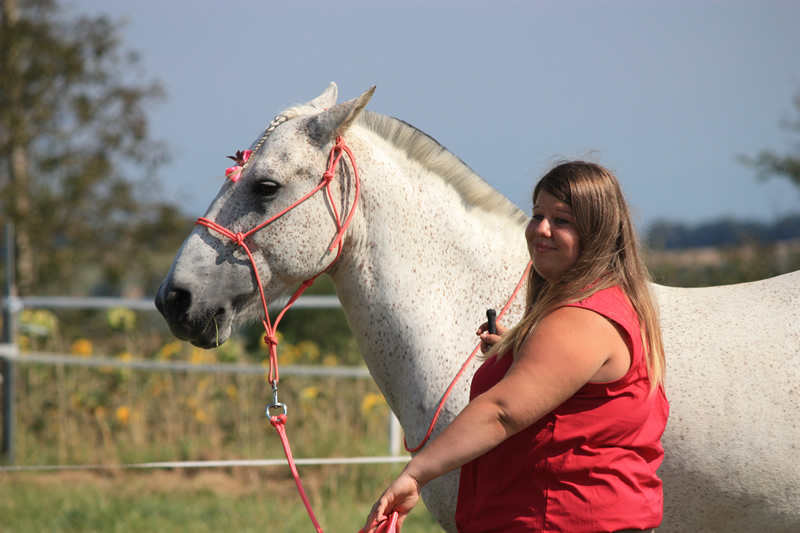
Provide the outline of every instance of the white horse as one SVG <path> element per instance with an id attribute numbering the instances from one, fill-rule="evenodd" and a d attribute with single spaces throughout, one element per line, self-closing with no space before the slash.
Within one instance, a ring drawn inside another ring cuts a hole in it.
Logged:
<path id="1" fill-rule="evenodd" d="M 360 171 L 360 198 L 353 211 L 356 189 L 353 165 L 344 159 L 335 172 L 331 197 L 319 192 L 242 240 L 252 252 L 267 302 L 275 299 L 303 281 L 327 269 L 368 368 L 400 421 L 411 447 L 421 442 L 444 390 L 476 343 L 475 331 L 488 307 L 502 308 L 518 282 L 529 259 L 522 232 L 528 217 L 436 141 L 402 121 L 363 110 L 373 91 L 336 106 L 337 87 L 333 83 L 316 100 L 281 113 L 256 143 L 238 181 L 225 183 L 204 217 L 235 233 L 244 233 L 286 209 L 319 184 L 336 136 L 344 136 Z M 800 271 L 760 282 L 703 289 L 655 288 L 662 314 L 668 365 L 667 386 L 672 411 L 663 442 L 667 454 L 659 475 L 664 479 L 665 516 L 661 531 L 800 532 Z M 155 301 L 176 336 L 202 347 L 213 347 L 229 338 L 233 322 L 261 315 L 261 300 L 249 257 L 239 245 L 209 227 L 197 226 L 180 249 Z M 445 530 L 453 531 L 458 472 L 429 483 L 423 494 L 427 506 Z M 434 430 L 433 439 L 466 404 L 474 364 L 451 394 Z M 354 216 L 343 238 L 340 258 L 330 247 L 339 230 L 334 213 Z M 512 323 L 521 316 L 521 296 L 503 321 Z M 376 497 L 383 488 L 388 479 L 375 485 Z"/>

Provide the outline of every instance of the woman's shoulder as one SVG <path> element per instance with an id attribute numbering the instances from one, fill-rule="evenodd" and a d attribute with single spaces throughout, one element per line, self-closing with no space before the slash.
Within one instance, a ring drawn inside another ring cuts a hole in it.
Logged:
<path id="1" fill-rule="evenodd" d="M 599 310 L 591 301 L 583 305 L 577 303 L 560 306 L 542 318 L 533 330 L 537 335 L 552 336 L 563 339 L 567 336 L 571 338 L 588 337 L 580 339 L 581 343 L 594 338 L 600 338 L 615 331 L 609 320 L 615 321 L 609 313 Z"/>
<path id="2" fill-rule="evenodd" d="M 613 319 L 590 308 L 572 305 L 559 307 L 544 317 L 536 326 L 521 347 L 520 354 L 515 353 L 515 362 L 525 360 L 542 367 L 544 371 L 537 367 L 536 372 L 552 371 L 554 375 L 571 375 L 575 378 L 571 383 L 580 382 L 580 387 L 589 382 L 603 381 L 608 382 L 618 379 L 630 368 L 630 359 L 625 337 Z M 622 366 L 626 367 L 609 377 L 608 372 Z M 621 363 L 607 366 L 612 357 Z"/>
<path id="3" fill-rule="evenodd" d="M 606 308 L 618 309 L 621 308 L 632 308 L 631 301 L 619 285 L 614 285 L 594 292 L 583 298 L 580 298 L 566 304 L 565 307 L 582 307 L 594 310 Z"/>
<path id="4" fill-rule="evenodd" d="M 606 303 L 612 303 L 629 302 L 628 298 L 622 288 L 618 285 L 614 285 L 589 293 L 589 295 L 582 298 L 580 296 L 574 301 L 566 305 L 587 307 L 592 305 L 596 305 Z"/>
<path id="5" fill-rule="evenodd" d="M 632 304 L 630 299 L 624 291 L 618 284 L 613 286 L 596 291 L 584 298 L 576 301 L 565 304 L 565 307 L 576 307 L 590 310 L 609 318 L 624 326 L 629 325 L 638 327 L 638 316 Z"/>

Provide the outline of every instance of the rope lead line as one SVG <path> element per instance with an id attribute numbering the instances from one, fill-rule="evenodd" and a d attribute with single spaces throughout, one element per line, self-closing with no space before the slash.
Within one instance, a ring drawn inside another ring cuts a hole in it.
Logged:
<path id="1" fill-rule="evenodd" d="M 307 510 L 310 519 L 316 529 L 317 533 L 323 533 L 323 532 L 314 514 L 310 503 L 302 485 L 299 474 L 296 467 L 290 447 L 285 429 L 285 425 L 287 418 L 285 414 L 270 417 L 270 422 L 277 432 L 279 436 L 289 465 L 291 470 L 300 496 Z"/>

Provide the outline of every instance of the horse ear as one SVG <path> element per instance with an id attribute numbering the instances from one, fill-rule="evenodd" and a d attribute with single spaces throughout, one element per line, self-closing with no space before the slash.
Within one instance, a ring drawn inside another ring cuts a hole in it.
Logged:
<path id="1" fill-rule="evenodd" d="M 312 119 L 309 124 L 310 128 L 310 137 L 321 145 L 325 144 L 330 141 L 343 134 L 353 123 L 363 110 L 371 98 L 377 86 L 373 86 L 360 96 L 354 99 L 334 106 L 321 113 Z"/>
<path id="2" fill-rule="evenodd" d="M 333 107 L 336 103 L 338 92 L 338 88 L 335 82 L 331 82 L 321 95 L 309 102 L 308 104 L 321 110 L 327 109 Z"/>

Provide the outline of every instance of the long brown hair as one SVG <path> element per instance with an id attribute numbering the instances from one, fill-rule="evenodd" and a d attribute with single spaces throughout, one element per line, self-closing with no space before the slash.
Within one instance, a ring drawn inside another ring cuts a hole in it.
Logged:
<path id="1" fill-rule="evenodd" d="M 642 260 L 630 211 L 614 173 L 595 163 L 580 161 L 565 161 L 557 163 L 535 186 L 533 194 L 534 205 L 540 192 L 545 191 L 571 207 L 580 239 L 581 251 L 577 262 L 563 274 L 548 281 L 543 278 L 531 267 L 527 282 L 526 313 L 517 325 L 510 329 L 487 355 L 498 354 L 499 358 L 510 350 L 519 350 L 525 338 L 544 316 L 565 304 L 584 299 L 598 291 L 618 285 L 629 299 L 639 318 L 649 378 L 653 390 L 664 381 L 666 368 L 657 306 L 649 288 L 650 276 Z"/>

